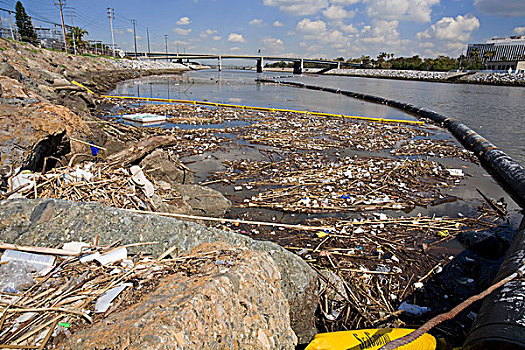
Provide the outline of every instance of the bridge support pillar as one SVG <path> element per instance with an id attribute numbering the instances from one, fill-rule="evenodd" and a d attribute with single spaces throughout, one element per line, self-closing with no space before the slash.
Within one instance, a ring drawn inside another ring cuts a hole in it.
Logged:
<path id="1" fill-rule="evenodd" d="M 219 56 L 218 59 L 218 71 L 222 71 L 222 56 Z"/>
<path id="2" fill-rule="evenodd" d="M 263 71 L 264 64 L 264 60 L 262 56 L 257 60 L 256 69 L 257 73 L 262 73 Z"/>
<path id="3" fill-rule="evenodd" d="M 338 62 L 337 65 L 337 69 L 341 69 L 341 62 Z"/>
<path id="4" fill-rule="evenodd" d="M 293 70 L 293 74 L 302 74 L 304 67 L 304 62 L 302 58 L 301 60 L 295 61 L 294 62 Z"/>

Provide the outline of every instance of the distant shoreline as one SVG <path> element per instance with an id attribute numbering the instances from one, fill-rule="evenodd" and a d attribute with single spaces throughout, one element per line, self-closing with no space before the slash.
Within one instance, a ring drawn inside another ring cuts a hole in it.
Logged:
<path id="1" fill-rule="evenodd" d="M 503 86 L 525 86 L 525 73 L 516 74 L 500 73 L 476 73 L 456 78 L 450 76 L 454 73 L 445 72 L 425 71 L 403 70 L 369 69 L 334 69 L 325 73 L 318 75 L 333 76 L 342 76 L 355 77 L 399 80 L 422 81 L 444 83 L 463 84 L 492 85 Z M 265 68 L 265 71 L 293 73 L 293 68 Z M 318 74 L 320 69 L 305 68 L 304 74 Z"/>

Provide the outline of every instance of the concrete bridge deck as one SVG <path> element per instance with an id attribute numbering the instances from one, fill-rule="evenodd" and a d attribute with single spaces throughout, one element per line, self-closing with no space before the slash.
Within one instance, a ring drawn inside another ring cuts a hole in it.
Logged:
<path id="1" fill-rule="evenodd" d="M 222 71 L 222 59 L 232 59 L 255 60 L 256 62 L 257 72 L 263 72 L 264 68 L 264 61 L 277 61 L 294 62 L 294 74 L 302 74 L 304 67 L 304 63 L 313 63 L 329 65 L 329 69 L 334 68 L 340 69 L 342 66 L 351 67 L 358 67 L 360 64 L 351 63 L 340 61 L 309 58 L 278 56 L 250 55 L 212 54 L 198 54 L 190 53 L 186 54 L 176 53 L 166 53 L 126 52 L 126 56 L 155 60 L 163 59 L 181 62 L 184 60 L 218 60 L 218 69 Z"/>

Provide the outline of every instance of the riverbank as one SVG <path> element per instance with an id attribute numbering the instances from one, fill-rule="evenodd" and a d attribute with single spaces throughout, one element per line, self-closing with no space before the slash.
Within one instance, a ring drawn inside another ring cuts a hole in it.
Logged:
<path id="1" fill-rule="evenodd" d="M 435 125 L 408 125 L 393 123 L 373 123 L 301 113 L 176 105 L 142 104 L 105 99 L 69 82 L 76 78 L 100 93 L 120 80 L 160 71 L 105 70 L 105 60 L 88 62 L 59 53 L 46 61 L 47 53 L 19 47 L 7 55 L 7 76 L 1 77 L 2 95 L 2 165 L 22 165 L 33 186 L 13 187 L 14 171 L 1 173 L 11 187 L 2 193 L 11 209 L 0 223 L 0 229 L 10 228 L 6 237 L 19 244 L 59 246 L 65 239 L 88 241 L 103 253 L 116 241 L 125 244 L 145 244 L 138 256 L 155 248 L 154 260 L 168 250 L 176 260 L 185 246 L 231 237 L 232 244 L 263 245 L 280 270 L 270 274 L 280 280 L 290 308 L 290 323 L 300 342 L 308 342 L 312 337 L 314 314 L 318 332 L 358 328 L 416 326 L 430 316 L 449 309 L 466 296 L 477 292 L 490 282 L 490 277 L 478 281 L 478 271 L 489 277 L 504 252 L 510 224 L 474 190 L 478 186 L 492 198 L 506 197 L 493 205 L 504 210 L 508 201 L 511 219 L 516 208 L 495 184 L 491 184 L 472 156 Z M 170 118 L 164 127 L 134 126 L 121 120 L 120 113 L 151 112 Z M 448 337 L 452 344 L 459 346 L 465 336 L 454 330 L 467 329 L 472 321 L 466 316 L 446 324 L 435 335 Z M 152 219 L 158 215 L 213 222 L 213 230 L 178 220 L 176 226 Z M 222 275 L 232 263 L 230 257 L 213 259 L 212 266 Z M 104 331 L 112 333 L 123 318 L 102 319 Z M 404 302 L 426 311 L 415 315 L 402 307 Z M 285 302 L 274 292 L 263 301 L 273 304 Z M 253 301 L 266 294 L 257 292 L 265 283 L 248 296 Z M 240 302 L 231 314 L 252 307 Z M 475 259 L 479 257 L 490 260 L 490 268 Z M 463 254 L 457 239 L 472 251 Z M 25 51 L 36 54 L 28 59 L 20 58 Z M 316 286 L 317 272 L 325 282 Z M 161 327 L 154 334 L 158 337 L 167 331 Z M 158 322 L 143 321 L 148 327 Z M 16 197 L 39 198 L 35 201 Z"/>
<path id="2" fill-rule="evenodd" d="M 327 75 L 349 76 L 358 77 L 362 77 L 382 79 L 390 79 L 411 80 L 450 83 L 479 84 L 513 86 L 525 86 L 525 72 L 517 74 L 513 73 L 496 73 L 476 72 L 472 74 L 464 74 L 456 72 L 415 71 L 411 70 L 366 69 L 333 69 L 322 74 Z M 304 73 L 317 74 L 321 69 L 305 69 Z"/>

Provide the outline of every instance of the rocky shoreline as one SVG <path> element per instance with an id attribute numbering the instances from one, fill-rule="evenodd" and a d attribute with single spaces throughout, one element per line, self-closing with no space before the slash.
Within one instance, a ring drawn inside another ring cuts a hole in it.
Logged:
<path id="1" fill-rule="evenodd" d="M 57 300 L 44 299 L 37 306 L 41 309 L 58 304 L 75 309 L 79 317 L 59 314 L 76 326 L 52 339 L 52 347 L 79 348 L 85 343 L 95 348 L 155 348 L 162 342 L 200 348 L 290 348 L 309 342 L 317 331 L 398 326 L 421 323 L 422 319 L 399 308 L 402 301 L 423 305 L 435 314 L 451 308 L 463 297 L 449 278 L 463 261 L 452 261 L 454 252 L 438 245 L 460 237 L 469 245 L 490 242 L 502 221 L 495 209 L 467 192 L 457 192 L 477 165 L 471 154 L 449 139 L 439 139 L 437 126 L 369 123 L 337 118 L 319 118 L 301 113 L 245 110 L 184 105 L 137 104 L 101 98 L 72 83 L 75 79 L 95 92 L 106 93 L 119 81 L 155 74 L 179 74 L 185 67 L 66 55 L 0 39 L 0 163 L 2 186 L 0 193 L 0 233 L 3 243 L 58 249 L 77 241 L 88 245 L 91 252 L 103 255 L 129 248 L 129 256 L 106 267 L 75 261 L 75 275 L 50 284 L 34 284 L 37 293 L 52 287 Z M 83 300 L 88 293 L 101 294 L 106 288 L 82 291 L 83 295 L 60 294 L 61 286 L 80 286 L 89 280 L 110 280 L 115 273 L 130 289 L 107 314 L 98 315 L 92 328 L 80 318 L 91 319 L 95 299 Z M 116 113 L 142 112 L 168 116 L 171 128 L 124 125 Z M 431 207 L 455 201 L 464 214 L 449 217 Z M 5 321 L 14 329 L 5 339 L 17 338 L 18 313 Z M 198 269 L 189 264 L 166 271 L 166 265 L 186 260 L 199 262 Z M 446 334 L 473 321 L 464 318 L 446 326 Z M 57 316 L 48 313 L 38 317 L 48 327 Z M 150 275 L 130 273 L 151 263 Z M 472 294 L 489 282 L 481 281 L 464 294 Z M 400 210 L 418 210 L 417 216 L 404 216 Z M 506 210 L 505 199 L 495 204 Z M 145 285 L 140 298 L 132 296 Z M 96 342 L 99 337 L 107 337 L 107 343 Z M 89 275 L 99 270 L 107 275 Z M 159 276 L 159 284 L 150 283 Z"/>
<path id="2" fill-rule="evenodd" d="M 455 72 L 414 71 L 410 70 L 367 69 L 333 69 L 322 74 L 327 75 L 359 77 L 382 79 L 389 79 L 410 80 L 434 82 L 449 83 L 472 84 L 492 85 L 515 86 L 525 86 L 525 72 L 517 73 L 499 73 L 477 72 L 470 74 L 463 74 Z M 316 74 L 321 69 L 305 69 L 305 73 Z"/>

